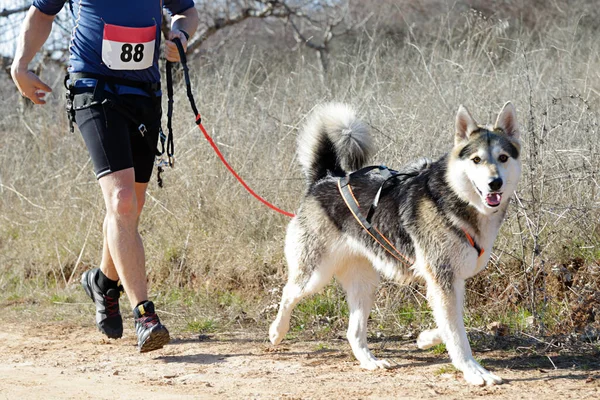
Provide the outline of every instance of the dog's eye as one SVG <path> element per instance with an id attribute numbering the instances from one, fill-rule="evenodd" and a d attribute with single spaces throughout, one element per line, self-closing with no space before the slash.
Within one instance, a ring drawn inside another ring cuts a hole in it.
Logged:
<path id="1" fill-rule="evenodd" d="M 498 159 L 499 159 L 499 161 L 503 163 L 507 161 L 508 161 L 508 156 L 504 154 L 500 155 Z"/>
<path id="2" fill-rule="evenodd" d="M 475 164 L 479 164 L 481 162 L 481 158 L 477 156 L 472 159 L 472 160 Z"/>

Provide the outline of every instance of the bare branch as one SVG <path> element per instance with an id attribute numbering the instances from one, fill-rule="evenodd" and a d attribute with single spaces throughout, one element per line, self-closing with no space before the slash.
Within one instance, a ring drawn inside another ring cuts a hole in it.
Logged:
<path id="1" fill-rule="evenodd" d="M 7 17 L 11 15 L 23 12 L 27 12 L 25 11 L 29 10 L 30 6 L 29 5 L 27 6 L 23 6 L 19 8 L 13 9 L 4 9 L 1 11 L 0 12 L 0 17 Z"/>
<path id="2" fill-rule="evenodd" d="M 198 33 L 191 41 L 188 47 L 188 52 L 193 55 L 208 38 L 223 28 L 238 24 L 247 19 L 254 18 L 263 19 L 271 17 L 283 21 L 291 26 L 297 41 L 308 47 L 317 51 L 324 69 L 326 69 L 326 54 L 329 50 L 328 45 L 333 38 L 344 35 L 350 32 L 353 28 L 348 28 L 342 31 L 337 28 L 346 21 L 344 13 L 334 19 L 330 14 L 333 9 L 337 11 L 338 7 L 320 6 L 325 10 L 330 12 L 321 12 L 321 10 L 311 13 L 303 11 L 314 7 L 314 1 L 308 0 L 303 3 L 291 5 L 285 0 L 241 0 L 228 3 L 223 16 L 213 18 L 208 27 Z M 314 34 L 321 31 L 323 35 L 321 40 L 315 40 Z M 233 3 L 239 10 L 236 14 L 230 15 Z M 302 27 L 298 24 L 302 22 Z"/>
<path id="3" fill-rule="evenodd" d="M 278 0 L 272 1 L 266 1 L 264 0 L 255 2 L 265 6 L 261 9 L 254 7 L 245 7 L 236 15 L 232 17 L 222 18 L 224 17 L 214 18 L 212 25 L 207 28 L 196 35 L 192 43 L 188 44 L 188 51 L 191 54 L 199 48 L 206 39 L 213 35 L 218 31 L 226 27 L 238 24 L 247 19 L 252 18 L 264 18 L 274 16 L 281 18 L 282 16 L 279 12 L 275 12 L 276 8 L 280 8 Z"/>

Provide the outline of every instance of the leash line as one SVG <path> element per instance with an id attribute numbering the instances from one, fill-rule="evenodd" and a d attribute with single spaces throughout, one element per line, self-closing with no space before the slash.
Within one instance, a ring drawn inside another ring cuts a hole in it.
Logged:
<path id="1" fill-rule="evenodd" d="M 193 96 L 185 52 L 179 39 L 175 38 L 173 41 L 177 46 L 184 74 L 186 85 L 186 93 L 193 112 L 196 117 L 196 123 L 206 139 L 224 165 L 245 189 L 254 197 L 262 203 L 273 210 L 288 217 L 293 218 L 295 214 L 282 210 L 266 200 L 249 187 L 249 186 L 226 160 L 216 144 L 201 123 L 201 116 L 197 109 Z M 167 60 L 167 78 L 168 106 L 168 125 L 169 133 L 171 133 L 171 122 L 173 98 L 172 79 L 172 63 Z M 172 138 L 169 145 L 171 150 L 173 150 Z M 168 136 L 172 137 L 172 133 Z"/>
<path id="2" fill-rule="evenodd" d="M 200 121 L 198 124 L 199 128 L 224 165 L 247 191 L 258 200 L 273 210 L 292 218 L 296 215 L 281 209 L 270 203 L 253 191 L 237 173 L 226 160 L 213 140 L 204 127 Z M 196 118 L 200 120 L 200 115 L 198 114 Z"/>

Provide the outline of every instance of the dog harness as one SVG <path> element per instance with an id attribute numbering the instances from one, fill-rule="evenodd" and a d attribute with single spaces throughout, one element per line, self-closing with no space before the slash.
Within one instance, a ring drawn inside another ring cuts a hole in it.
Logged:
<path id="1" fill-rule="evenodd" d="M 396 177 L 401 176 L 408 176 L 412 177 L 416 176 L 420 172 L 403 173 L 389 169 L 385 166 L 369 166 L 349 174 L 344 177 L 339 178 L 337 182 L 338 188 L 343 199 L 349 209 L 361 227 L 381 246 L 391 255 L 400 262 L 410 267 L 414 264 L 414 260 L 400 252 L 371 222 L 373 216 L 378 205 L 383 188 L 387 182 Z M 352 177 L 358 175 L 363 175 L 376 169 L 384 179 L 383 179 L 372 203 L 365 217 L 361 211 L 360 205 L 352 190 L 351 183 Z M 478 257 L 482 257 L 484 250 L 474 240 L 470 234 L 464 229 L 462 229 L 468 242 L 478 253 Z"/>

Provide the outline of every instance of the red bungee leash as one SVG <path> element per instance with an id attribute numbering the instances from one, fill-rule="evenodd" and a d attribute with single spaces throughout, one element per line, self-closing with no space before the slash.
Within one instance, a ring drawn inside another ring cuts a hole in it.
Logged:
<path id="1" fill-rule="evenodd" d="M 204 127 L 201 122 L 201 116 L 196 107 L 191 89 L 191 85 L 185 52 L 179 39 L 176 38 L 172 41 L 177 45 L 184 74 L 188 99 L 192 109 L 196 117 L 196 123 L 204 136 L 225 166 L 247 191 L 258 200 L 270 208 L 282 214 L 292 218 L 295 216 L 294 214 L 283 210 L 277 207 L 263 198 L 251 189 L 227 161 L 213 140 Z M 172 62 L 167 61 L 166 66 L 167 93 L 168 95 L 168 108 L 167 113 L 168 121 L 167 123 L 168 131 L 167 153 L 169 158 L 169 162 L 172 166 L 174 149 L 171 123 L 173 107 L 173 93 L 172 70 Z"/>

